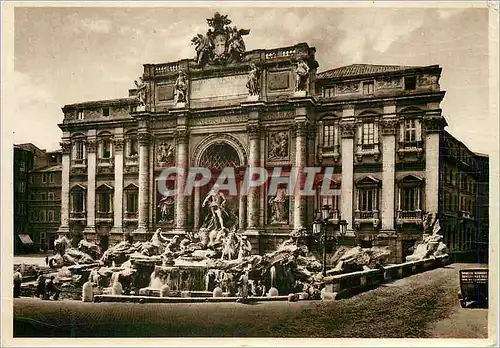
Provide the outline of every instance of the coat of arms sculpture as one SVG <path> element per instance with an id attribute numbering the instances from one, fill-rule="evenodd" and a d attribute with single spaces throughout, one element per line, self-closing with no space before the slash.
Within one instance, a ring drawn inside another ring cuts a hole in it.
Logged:
<path id="1" fill-rule="evenodd" d="M 207 31 L 206 35 L 198 34 L 190 41 L 195 47 L 196 55 L 195 59 L 198 66 L 203 67 L 208 64 L 221 64 L 235 62 L 241 62 L 246 49 L 243 36 L 249 34 L 250 29 L 239 29 L 235 26 L 231 28 L 230 26 L 231 22 L 226 15 L 220 15 L 217 11 L 213 17 L 207 19 L 207 23 L 211 28 Z"/>

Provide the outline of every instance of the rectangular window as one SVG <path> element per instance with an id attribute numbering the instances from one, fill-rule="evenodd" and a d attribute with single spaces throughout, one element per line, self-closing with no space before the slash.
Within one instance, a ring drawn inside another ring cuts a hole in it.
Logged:
<path id="1" fill-rule="evenodd" d="M 18 169 L 22 172 L 26 171 L 25 170 L 25 163 L 26 162 L 22 161 L 20 163 L 20 169 Z"/>
<path id="2" fill-rule="evenodd" d="M 48 195 L 48 200 L 50 201 L 54 201 L 54 192 L 49 192 Z"/>
<path id="3" fill-rule="evenodd" d="M 36 199 L 36 194 L 33 192 L 31 192 L 30 195 L 30 199 L 31 201 L 35 201 Z"/>
<path id="4" fill-rule="evenodd" d="M 362 144 L 365 145 L 371 145 L 375 144 L 375 130 L 374 123 L 364 123 L 362 127 L 363 127 L 362 132 Z"/>
<path id="5" fill-rule="evenodd" d="M 98 211 L 104 213 L 109 213 L 110 211 L 110 193 L 106 191 L 104 192 L 100 192 L 99 195 L 99 199 L 98 204 L 99 202 Z"/>
<path id="6" fill-rule="evenodd" d="M 361 211 L 368 211 L 370 212 L 378 209 L 377 196 L 377 188 L 363 188 L 359 190 L 358 205 L 358 209 Z"/>
<path id="7" fill-rule="evenodd" d="M 328 148 L 332 148 L 334 145 L 334 125 L 325 125 L 323 128 L 323 147 Z"/>
<path id="8" fill-rule="evenodd" d="M 45 174 L 42 174 L 42 183 L 47 183 L 47 174 L 43 173 Z"/>
<path id="9" fill-rule="evenodd" d="M 30 175 L 29 178 L 29 182 L 30 184 L 34 184 L 34 175 Z"/>
<path id="10" fill-rule="evenodd" d="M 84 210 L 84 192 L 81 190 L 76 190 L 72 192 L 72 212 L 83 212 Z"/>
<path id="11" fill-rule="evenodd" d="M 55 181 L 55 175 L 54 173 L 50 173 L 49 176 L 49 181 L 50 183 L 54 183 Z"/>
<path id="12" fill-rule="evenodd" d="M 126 193 L 126 200 L 127 204 L 126 207 L 126 211 L 130 213 L 137 213 L 138 209 L 138 193 L 135 191 L 131 191 Z"/>
<path id="13" fill-rule="evenodd" d="M 108 139 L 104 139 L 102 142 L 102 158 L 106 158 L 106 159 L 110 158 L 111 154 L 111 141 Z"/>
<path id="14" fill-rule="evenodd" d="M 128 154 L 130 157 L 137 156 L 138 152 L 138 142 L 136 138 L 131 138 L 129 141 L 129 154 Z"/>
<path id="15" fill-rule="evenodd" d="M 83 110 L 79 110 L 77 113 L 77 119 L 79 120 L 83 120 L 84 118 L 84 112 Z"/>
<path id="16" fill-rule="evenodd" d="M 83 141 L 80 140 L 75 142 L 75 159 L 79 160 L 84 159 L 84 145 Z"/>
<path id="17" fill-rule="evenodd" d="M 40 199 L 43 201 L 47 200 L 46 199 L 46 193 L 42 192 L 40 195 Z"/>
<path id="18" fill-rule="evenodd" d="M 405 187 L 407 188 L 403 188 L 402 196 L 402 210 L 407 211 L 414 211 L 418 209 L 419 207 L 417 206 L 418 200 L 418 188 L 416 187 Z"/>
<path id="19" fill-rule="evenodd" d="M 26 188 L 26 183 L 24 181 L 20 181 L 19 184 L 19 191 L 20 193 L 24 193 Z"/>
<path id="20" fill-rule="evenodd" d="M 40 211 L 39 220 L 41 222 L 45 222 L 46 215 L 45 213 L 47 212 L 43 211 Z"/>
<path id="21" fill-rule="evenodd" d="M 407 142 L 414 142 L 417 140 L 416 137 L 416 120 L 414 119 L 407 119 L 409 120 L 405 120 L 405 128 L 404 141 Z"/>
<path id="22" fill-rule="evenodd" d="M 372 81 L 368 82 L 363 82 L 363 94 L 366 95 L 372 95 L 374 92 L 374 82 Z"/>
<path id="23" fill-rule="evenodd" d="M 335 87 L 323 87 L 323 97 L 333 97 L 335 95 L 334 88 Z"/>
<path id="24" fill-rule="evenodd" d="M 414 76 L 408 76 L 404 78 L 405 88 L 405 90 L 415 90 L 416 88 L 416 77 Z"/>
<path id="25" fill-rule="evenodd" d="M 110 112 L 109 107 L 105 107 L 103 108 L 102 109 L 102 115 L 106 117 L 109 116 Z"/>
<path id="26" fill-rule="evenodd" d="M 36 216 L 37 216 L 35 211 L 30 211 L 30 216 L 29 218 L 31 222 L 36 221 Z"/>
<path id="27" fill-rule="evenodd" d="M 339 199 L 338 201 L 339 196 L 337 195 L 333 195 L 335 196 L 319 196 L 319 198 L 317 204 L 317 210 L 321 210 L 324 205 L 329 206 L 330 210 L 337 211 L 338 211 L 339 207 Z"/>
<path id="28" fill-rule="evenodd" d="M 54 211 L 50 210 L 47 213 L 47 221 L 49 222 L 53 222 L 54 220 Z"/>

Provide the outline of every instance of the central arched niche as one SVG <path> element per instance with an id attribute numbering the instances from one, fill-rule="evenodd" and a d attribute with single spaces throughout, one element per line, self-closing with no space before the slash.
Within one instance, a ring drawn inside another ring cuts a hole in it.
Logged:
<path id="1" fill-rule="evenodd" d="M 237 168 L 241 165 L 239 156 L 236 150 L 230 145 L 224 142 L 220 143 L 211 144 L 203 153 L 198 164 L 201 168 L 202 167 L 209 169 L 213 171 L 221 171 L 227 167 Z"/>
<path id="2" fill-rule="evenodd" d="M 199 198 L 200 206 L 194 208 L 199 210 L 199 226 L 203 226 L 205 219 L 211 214 L 210 210 L 207 206 L 203 207 L 202 204 L 213 185 L 217 180 L 221 172 L 226 168 L 232 168 L 236 169 L 242 166 L 239 154 L 231 144 L 222 141 L 210 144 L 202 153 L 197 164 L 200 167 L 209 169 L 212 175 L 210 182 L 199 189 Z M 231 194 L 228 190 L 221 189 L 220 191 L 224 194 L 226 201 L 224 209 L 228 216 L 238 217 L 239 207 L 239 182 L 236 182 L 236 187 L 237 189 L 236 196 Z M 236 180 L 236 178 L 229 178 L 229 180 Z M 226 180 L 223 184 L 229 183 Z"/>

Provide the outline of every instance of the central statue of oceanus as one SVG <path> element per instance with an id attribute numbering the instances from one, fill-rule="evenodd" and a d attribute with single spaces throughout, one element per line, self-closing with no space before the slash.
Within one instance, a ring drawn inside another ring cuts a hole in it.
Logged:
<path id="1" fill-rule="evenodd" d="M 212 18 L 207 19 L 207 23 L 211 28 L 207 31 L 206 35 L 198 34 L 191 40 L 192 45 L 195 45 L 196 56 L 195 59 L 198 66 L 202 67 L 208 64 L 218 64 L 236 62 L 241 62 L 246 49 L 243 36 L 250 33 L 250 29 L 238 29 L 236 26 L 230 27 L 231 22 L 226 15 L 220 15 L 217 11 Z"/>

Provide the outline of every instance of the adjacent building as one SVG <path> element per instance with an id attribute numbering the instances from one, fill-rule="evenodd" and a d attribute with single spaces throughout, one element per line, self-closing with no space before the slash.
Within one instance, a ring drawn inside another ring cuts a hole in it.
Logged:
<path id="1" fill-rule="evenodd" d="M 488 185 L 489 163 L 487 155 L 477 154 L 468 149 L 465 144 L 455 138 L 448 132 L 444 132 L 441 149 L 441 190 L 442 194 L 441 225 L 444 231 L 445 242 L 450 249 L 450 252 L 460 259 L 465 257 L 472 260 L 484 260 L 480 255 L 487 256 L 488 234 L 489 227 L 488 220 Z"/>
<path id="2" fill-rule="evenodd" d="M 436 214 L 441 219 L 445 238 L 455 251 L 473 250 L 482 235 L 478 228 L 487 226 L 487 214 L 476 209 L 479 200 L 487 202 L 487 175 L 482 171 L 487 164 L 487 156 L 478 157 L 445 131 L 446 123 L 440 104 L 445 95 L 439 84 L 441 69 L 438 65 L 424 66 L 397 66 L 356 64 L 321 72 L 315 57 L 316 49 L 305 43 L 274 49 L 243 51 L 241 35 L 235 39 L 217 14 L 208 22 L 211 28 L 204 37 L 218 44 L 203 46 L 203 41 L 197 42 L 197 57 L 169 63 L 147 64 L 136 88 L 129 90 L 129 98 L 76 103 L 64 106 L 61 170 L 61 218 L 59 233 L 80 234 L 105 248 L 122 240 L 146 240 L 158 227 L 167 233 L 176 234 L 199 230 L 209 210 L 201 205 L 209 189 L 200 188 L 191 196 L 177 195 L 164 210 L 158 188 L 160 172 L 167 167 L 207 167 L 216 172 L 226 167 L 234 167 L 239 186 L 242 182 L 244 169 L 249 166 L 283 167 L 282 176 L 288 176 L 292 167 L 314 166 L 334 169 L 332 186 L 340 189 L 340 196 L 303 197 L 298 193 L 278 203 L 286 205 L 277 214 L 275 197 L 268 197 L 266 185 L 245 195 L 227 196 L 227 206 L 238 218 L 238 229 L 251 240 L 255 252 L 266 252 L 288 237 L 292 230 L 310 229 L 316 210 L 328 204 L 332 220 L 338 230 L 340 220 L 347 220 L 347 235 L 356 238 L 363 246 L 388 245 L 393 249 L 393 262 L 401 262 L 422 234 L 422 221 L 426 213 Z M 179 174 L 167 180 L 167 187 L 176 188 L 186 181 L 185 175 Z M 452 151 L 457 146 L 461 155 Z"/>
<path id="3" fill-rule="evenodd" d="M 57 237 L 57 231 L 60 224 L 61 194 L 61 165 L 62 153 L 59 149 L 58 151 L 46 152 L 45 157 L 46 161 L 43 166 L 39 166 L 29 172 L 28 197 L 28 230 L 33 237 L 33 241 L 39 250 L 51 250 Z"/>
<path id="4" fill-rule="evenodd" d="M 60 223 L 60 197 L 61 185 L 60 181 L 61 173 L 61 151 L 47 152 L 30 143 L 14 145 L 14 197 L 14 253 L 30 252 L 52 249 L 53 242 Z"/>

